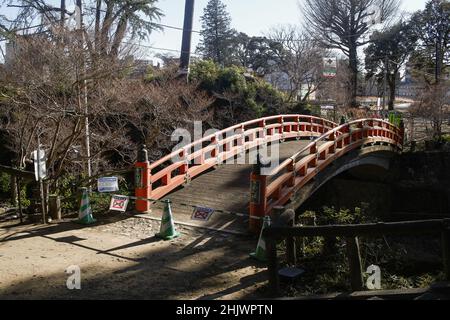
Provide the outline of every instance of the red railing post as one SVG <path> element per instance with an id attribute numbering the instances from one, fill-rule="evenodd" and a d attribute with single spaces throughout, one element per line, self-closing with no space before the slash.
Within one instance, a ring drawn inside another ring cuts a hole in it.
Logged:
<path id="1" fill-rule="evenodd" d="M 279 125 L 280 123 L 279 134 L 283 135 L 284 131 L 284 120 L 282 116 L 281 115 L 279 119 L 278 120 Z"/>
<path id="2" fill-rule="evenodd" d="M 135 203 L 135 208 L 138 213 L 146 213 L 150 212 L 150 203 L 147 199 L 151 198 L 152 187 L 151 182 L 151 175 L 150 164 L 148 160 L 148 152 L 144 144 L 141 149 L 138 151 L 137 160 L 135 164 L 135 196 L 138 198 Z"/>
<path id="3" fill-rule="evenodd" d="M 269 134 L 270 133 L 266 132 L 266 122 L 267 121 L 263 120 L 261 122 L 260 120 L 259 127 L 263 129 L 262 130 L 260 134 L 257 136 L 260 138 L 266 138 L 267 134 L 268 136 Z"/>
<path id="4" fill-rule="evenodd" d="M 237 129 L 236 132 L 237 136 L 238 134 L 239 136 L 237 139 L 237 146 L 240 147 L 244 146 L 245 142 L 245 138 L 244 134 L 245 130 L 243 126 L 242 127 Z"/>
<path id="5" fill-rule="evenodd" d="M 267 188 L 267 176 L 263 174 L 263 166 L 261 162 L 260 154 L 258 152 L 257 157 L 257 163 L 253 167 L 252 172 L 250 176 L 250 185 L 251 183 L 250 192 L 250 199 L 249 212 L 250 216 L 249 223 L 249 228 L 252 233 L 259 233 L 262 226 L 262 219 L 266 214 L 267 204 L 266 194 Z M 261 219 L 255 219 L 251 217 L 260 217 Z"/>

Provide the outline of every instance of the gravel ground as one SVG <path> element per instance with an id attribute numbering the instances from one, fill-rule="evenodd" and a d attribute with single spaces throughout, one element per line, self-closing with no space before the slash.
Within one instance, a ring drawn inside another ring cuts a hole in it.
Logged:
<path id="1" fill-rule="evenodd" d="M 82 226 L 68 220 L 43 226 L 34 224 L 19 225 L 17 220 L 0 222 L 0 298 L 5 299 L 214 299 L 240 299 L 264 297 L 266 280 L 265 266 L 250 258 L 248 254 L 255 249 L 257 239 L 245 236 L 240 236 L 188 227 L 176 226 L 182 236 L 170 241 L 160 241 L 153 236 L 159 231 L 159 221 L 133 217 L 129 215 L 115 214 L 96 216 L 98 223 L 90 226 Z M 66 282 L 69 276 L 65 271 L 71 265 L 79 266 L 81 271 L 81 290 L 67 290 Z"/>

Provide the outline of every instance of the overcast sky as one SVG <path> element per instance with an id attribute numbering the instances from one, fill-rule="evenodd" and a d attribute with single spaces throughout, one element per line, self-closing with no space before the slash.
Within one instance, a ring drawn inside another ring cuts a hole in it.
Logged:
<path id="1" fill-rule="evenodd" d="M 262 35 L 266 34 L 271 27 L 281 24 L 300 24 L 302 15 L 299 5 L 303 0 L 223 0 L 232 19 L 232 27 L 239 31 L 244 32 L 251 36 Z M 165 14 L 160 23 L 178 27 L 182 27 L 183 23 L 185 0 L 159 0 L 158 5 Z M 165 29 L 164 31 L 153 33 L 149 41 L 144 42 L 144 44 L 160 48 L 176 50 L 180 50 L 181 46 L 181 30 Z M 402 7 L 402 11 L 411 13 L 424 8 L 426 0 L 403 0 Z M 201 25 L 200 18 L 206 5 L 209 0 L 195 0 L 195 9 L 194 30 L 201 30 Z M 0 7 L 1 13 L 2 14 L 12 18 L 15 12 L 14 9 L 4 7 Z M 159 52 L 165 52 L 162 50 L 143 48 L 145 56 L 150 58 L 155 54 Z M 199 34 L 193 33 L 193 51 L 199 40 Z M 48 1 L 56 5 L 60 2 L 57 0 L 53 0 Z M 175 55 L 179 54 L 176 52 L 166 51 Z M 71 0 L 66 1 L 70 4 Z"/>

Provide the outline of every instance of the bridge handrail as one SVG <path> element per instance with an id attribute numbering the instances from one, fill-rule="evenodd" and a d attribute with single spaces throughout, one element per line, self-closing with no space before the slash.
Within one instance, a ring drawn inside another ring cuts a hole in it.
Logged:
<path id="1" fill-rule="evenodd" d="M 288 201 L 293 192 L 309 181 L 315 172 L 308 172 L 308 168 L 317 167 L 320 160 L 328 162 L 338 153 L 337 149 L 342 149 L 339 153 L 343 152 L 345 153 L 353 149 L 367 140 L 387 142 L 401 149 L 403 141 L 403 137 L 401 129 L 384 120 L 371 118 L 353 120 L 328 131 L 286 160 L 268 174 L 267 178 L 276 177 L 276 179 L 267 182 L 264 192 L 264 204 L 263 214 L 270 214 L 273 207 L 283 205 Z M 380 130 L 383 134 L 381 135 L 373 134 L 369 136 L 369 130 L 375 131 Z M 329 139 L 329 144 L 318 145 L 319 141 L 323 141 Z M 359 127 L 355 130 L 351 130 L 351 126 L 357 124 Z M 308 155 L 299 157 L 308 150 Z M 356 140 L 352 141 L 355 135 L 357 133 Z M 368 133 L 364 137 L 364 129 Z M 367 122 L 370 126 L 364 126 Z"/>
<path id="2" fill-rule="evenodd" d="M 392 131 L 397 135 L 401 135 L 400 129 L 386 120 L 373 118 L 366 118 L 354 120 L 338 126 L 325 133 L 300 150 L 290 157 L 283 162 L 276 168 L 270 173 L 270 176 L 276 175 L 293 162 L 297 161 L 299 156 L 306 151 L 317 145 L 318 142 L 323 141 L 326 137 L 327 139 L 333 134 L 343 134 L 342 130 L 349 127 L 354 124 L 364 123 L 370 121 L 382 123 L 393 129 Z"/>
<path id="3" fill-rule="evenodd" d="M 282 115 L 272 116 L 255 119 L 235 125 L 219 131 L 189 144 L 152 163 L 150 166 L 151 170 L 159 166 L 184 152 L 189 149 L 191 149 L 200 144 L 209 141 L 214 138 L 221 135 L 225 134 L 230 131 L 238 129 L 244 128 L 251 125 L 257 124 L 263 121 L 267 121 L 288 118 L 293 118 L 297 117 L 312 120 L 317 120 L 324 121 L 324 124 L 327 124 L 331 127 L 335 127 L 338 125 L 336 123 L 326 119 L 314 116 L 295 114 L 290 115 Z M 258 128 L 264 128 L 263 126 Z"/>
<path id="4" fill-rule="evenodd" d="M 197 176 L 221 162 L 231 158 L 244 150 L 249 150 L 263 144 L 279 140 L 296 138 L 304 136 L 320 135 L 338 125 L 334 122 L 321 118 L 309 115 L 291 114 L 266 117 L 245 122 L 219 131 L 191 143 L 148 165 L 149 188 L 152 198 L 159 199 L 177 187 Z M 227 137 L 226 133 L 233 133 Z M 209 144 L 203 146 L 204 142 Z"/>

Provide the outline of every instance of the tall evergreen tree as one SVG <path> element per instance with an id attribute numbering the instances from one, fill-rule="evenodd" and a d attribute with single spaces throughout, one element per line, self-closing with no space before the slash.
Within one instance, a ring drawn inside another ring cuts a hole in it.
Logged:
<path id="1" fill-rule="evenodd" d="M 424 10 L 416 12 L 411 19 L 411 26 L 415 35 L 419 39 L 418 44 L 412 55 L 411 61 L 415 70 L 419 71 L 418 76 L 430 84 L 434 83 L 438 83 L 443 74 L 445 74 L 450 66 L 450 1 L 446 0 L 429 0 Z"/>
<path id="2" fill-rule="evenodd" d="M 231 18 L 229 14 L 226 10 L 225 4 L 220 0 L 210 0 L 204 10 L 204 14 L 201 18 L 202 26 L 201 34 L 202 38 L 197 50 L 206 59 L 210 59 L 219 64 L 224 66 L 230 64 L 232 59 L 232 52 L 231 48 L 232 40 L 236 32 L 231 27 Z"/>
<path id="3" fill-rule="evenodd" d="M 367 71 L 367 78 L 375 76 L 380 84 L 383 80 L 385 70 L 386 72 L 386 78 L 389 89 L 389 97 L 388 106 L 389 110 L 394 110 L 394 105 L 396 89 L 396 85 L 399 80 L 399 74 L 400 70 L 414 49 L 418 37 L 412 32 L 410 23 L 400 22 L 383 32 L 374 32 L 371 37 L 372 42 L 365 50 L 365 67 Z"/>

